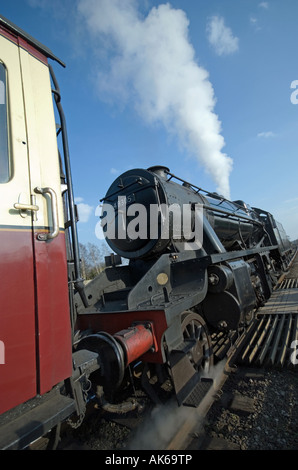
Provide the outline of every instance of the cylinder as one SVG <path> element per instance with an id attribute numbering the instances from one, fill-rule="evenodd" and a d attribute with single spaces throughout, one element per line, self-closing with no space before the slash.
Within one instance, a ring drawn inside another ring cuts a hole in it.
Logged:
<path id="1" fill-rule="evenodd" d="M 151 324 L 150 323 L 146 324 L 139 324 L 120 331 L 115 334 L 114 337 L 121 345 L 123 348 L 125 356 L 125 365 L 127 366 L 132 362 L 140 357 L 150 349 L 153 347 L 154 341 Z"/>

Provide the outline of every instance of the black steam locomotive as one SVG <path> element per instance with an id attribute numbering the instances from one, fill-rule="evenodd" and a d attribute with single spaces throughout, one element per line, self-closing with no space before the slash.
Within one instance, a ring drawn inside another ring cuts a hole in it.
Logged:
<path id="1" fill-rule="evenodd" d="M 108 267 L 85 288 L 89 306 L 85 308 L 78 297 L 76 301 L 78 336 L 78 350 L 85 349 L 97 352 L 100 362 L 100 369 L 96 374 L 98 388 L 108 400 L 117 403 L 117 392 L 137 381 L 134 369 L 142 364 L 141 385 L 154 396 L 152 385 L 153 376 L 162 384 L 167 377 L 173 385 L 179 403 L 196 407 L 208 383 L 202 380 L 213 364 L 211 333 L 220 330 L 227 333 L 245 328 L 251 321 L 257 308 L 269 298 L 278 277 L 288 264 L 291 254 L 291 245 L 282 226 L 268 212 L 250 207 L 242 201 L 229 201 L 216 193 L 209 193 L 171 173 L 168 168 L 157 166 L 147 169 L 129 170 L 115 180 L 103 200 L 102 227 L 109 245 L 115 254 L 107 258 Z M 121 264 L 121 257 L 128 259 L 128 264 Z"/>

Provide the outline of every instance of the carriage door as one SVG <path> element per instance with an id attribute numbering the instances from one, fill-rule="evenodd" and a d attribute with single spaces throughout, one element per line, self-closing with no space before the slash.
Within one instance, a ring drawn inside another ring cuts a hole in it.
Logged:
<path id="1" fill-rule="evenodd" d="M 68 290 L 68 283 L 64 220 L 59 159 L 51 84 L 47 58 L 27 44 L 22 40 L 20 51 L 20 60 L 22 76 L 24 103 L 26 114 L 26 127 L 29 146 L 28 156 L 30 183 L 30 193 L 32 197 L 32 204 L 39 209 L 31 212 L 33 231 L 33 248 L 35 279 L 37 340 L 36 349 L 38 373 L 37 392 L 43 394 L 72 374 L 72 344 Z"/>
<path id="2" fill-rule="evenodd" d="M 32 219 L 35 213 L 35 207 L 30 188 L 28 161 L 28 146 L 25 122 L 25 117 L 19 54 L 16 37 L 0 29 L 0 216 L 0 297 L 1 301 L 0 312 L 0 412 L 3 412 L 36 395 L 36 345 L 35 288 L 32 234 Z"/>

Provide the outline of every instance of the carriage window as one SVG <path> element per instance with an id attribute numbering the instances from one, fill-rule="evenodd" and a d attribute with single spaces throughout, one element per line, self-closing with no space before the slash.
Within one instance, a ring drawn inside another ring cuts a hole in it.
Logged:
<path id="1" fill-rule="evenodd" d="M 4 65 L 0 62 L 0 183 L 6 183 L 9 179 L 10 175 L 9 152 L 8 120 L 7 115 L 8 111 L 7 106 L 7 90 L 6 73 L 6 69 Z"/>

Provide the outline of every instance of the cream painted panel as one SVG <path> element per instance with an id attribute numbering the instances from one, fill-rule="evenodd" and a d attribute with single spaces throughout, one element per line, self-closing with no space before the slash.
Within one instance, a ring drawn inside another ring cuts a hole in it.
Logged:
<path id="1" fill-rule="evenodd" d="M 53 189 L 57 195 L 58 207 L 58 220 L 60 228 L 64 228 L 62 197 L 61 196 L 60 173 L 55 121 L 54 114 L 50 79 L 48 67 L 25 51 L 20 49 L 23 85 L 26 114 L 27 129 L 29 146 L 29 161 L 31 185 L 32 193 L 36 187 L 49 187 Z M 35 227 L 52 227 L 52 219 L 51 204 L 47 195 L 36 194 L 36 203 L 40 209 L 37 213 L 37 218 L 34 222 Z"/>
<path id="2" fill-rule="evenodd" d="M 14 208 L 14 204 L 19 202 L 29 204 L 31 204 L 27 153 L 28 147 L 25 123 L 21 76 L 19 58 L 19 49 L 17 45 L 1 36 L 0 37 L 0 59 L 6 67 L 7 71 L 8 102 L 9 112 L 8 118 L 10 131 L 10 141 L 12 164 L 12 174 L 9 182 L 0 184 L 0 228 L 10 227 L 17 228 L 20 226 L 31 228 L 32 224 L 32 215 L 31 211 L 20 212 Z"/>

